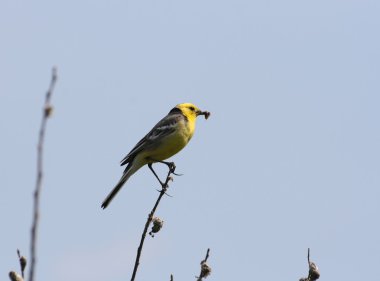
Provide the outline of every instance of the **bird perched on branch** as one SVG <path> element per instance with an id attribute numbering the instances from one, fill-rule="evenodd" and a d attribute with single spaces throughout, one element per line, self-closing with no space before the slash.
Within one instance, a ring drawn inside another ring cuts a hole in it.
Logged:
<path id="1" fill-rule="evenodd" d="M 127 165 L 121 178 L 117 184 L 102 203 L 101 207 L 105 209 L 128 179 L 138 170 L 142 167 L 147 164 L 150 169 L 159 181 L 162 186 L 163 184 L 153 169 L 152 164 L 158 162 L 166 164 L 172 173 L 174 173 L 175 166 L 173 162 L 166 162 L 164 161 L 177 153 L 185 147 L 192 137 L 194 133 L 197 116 L 204 115 L 206 119 L 209 117 L 210 113 L 206 111 L 202 111 L 194 105 L 190 103 L 182 103 L 173 108 L 162 120 L 158 122 L 148 134 L 138 142 L 125 158 L 121 161 L 121 165 Z"/>

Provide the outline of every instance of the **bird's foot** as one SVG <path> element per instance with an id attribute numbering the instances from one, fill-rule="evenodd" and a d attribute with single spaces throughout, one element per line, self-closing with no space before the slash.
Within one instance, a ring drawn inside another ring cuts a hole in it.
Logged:
<path id="1" fill-rule="evenodd" d="M 176 166 L 174 162 L 168 162 L 167 164 L 169 168 L 170 173 L 175 174 L 173 175 L 177 175 L 175 173 Z"/>

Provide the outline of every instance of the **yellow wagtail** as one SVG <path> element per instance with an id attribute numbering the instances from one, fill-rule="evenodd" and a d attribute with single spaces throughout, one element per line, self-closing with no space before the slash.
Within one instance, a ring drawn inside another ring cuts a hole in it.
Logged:
<path id="1" fill-rule="evenodd" d="M 151 164 L 158 162 L 168 165 L 173 174 L 175 167 L 173 162 L 165 162 L 166 159 L 174 155 L 184 148 L 193 136 L 195 128 L 196 117 L 200 115 L 204 115 L 206 119 L 209 117 L 210 113 L 206 111 L 202 111 L 194 105 L 190 103 L 182 103 L 173 108 L 162 120 L 158 122 L 148 134 L 138 142 L 125 158 L 121 161 L 121 165 L 128 164 L 121 178 L 117 184 L 102 203 L 101 207 L 105 209 L 127 180 L 138 170 L 142 167 L 147 164 L 150 169 L 163 186 L 163 184 L 153 169 Z"/>

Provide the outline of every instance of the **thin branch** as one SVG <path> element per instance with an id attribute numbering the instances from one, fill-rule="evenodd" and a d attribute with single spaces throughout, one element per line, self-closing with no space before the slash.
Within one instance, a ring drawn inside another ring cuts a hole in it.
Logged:
<path id="1" fill-rule="evenodd" d="M 153 219 L 154 215 L 155 212 L 160 202 L 162 197 L 165 195 L 167 190 L 169 186 L 168 185 L 169 181 L 172 180 L 171 174 L 175 173 L 174 172 L 174 169 L 169 169 L 169 171 L 167 177 L 165 181 L 162 185 L 162 189 L 160 191 L 159 195 L 155 204 L 153 208 L 148 216 L 141 238 L 139 246 L 137 252 L 133 273 L 130 281 L 134 281 L 136 276 L 137 271 L 139 264 L 143 246 L 149 226 Z"/>
<path id="2" fill-rule="evenodd" d="M 170 281 L 174 281 L 173 275 L 171 273 L 170 280 Z"/>
<path id="3" fill-rule="evenodd" d="M 208 248 L 205 259 L 201 262 L 201 264 L 206 263 L 209 256 L 210 249 Z"/>
<path id="4" fill-rule="evenodd" d="M 49 87 L 46 93 L 42 119 L 40 128 L 39 135 L 37 150 L 37 176 L 34 194 L 33 219 L 31 230 L 30 252 L 31 261 L 29 273 L 29 281 L 34 281 L 34 276 L 36 260 L 37 228 L 38 230 L 39 216 L 39 202 L 41 189 L 42 185 L 43 171 L 43 149 L 46 127 L 47 120 L 50 116 L 52 111 L 52 107 L 50 103 L 51 97 L 56 83 L 57 77 L 57 72 L 56 68 L 53 68 Z"/>
<path id="5" fill-rule="evenodd" d="M 209 257 L 209 254 L 210 250 L 208 247 L 206 255 L 204 260 L 202 260 L 200 264 L 201 264 L 201 270 L 199 276 L 198 278 L 197 276 L 197 281 L 202 281 L 204 277 L 205 278 L 210 275 L 211 271 L 211 269 L 206 263 Z"/>

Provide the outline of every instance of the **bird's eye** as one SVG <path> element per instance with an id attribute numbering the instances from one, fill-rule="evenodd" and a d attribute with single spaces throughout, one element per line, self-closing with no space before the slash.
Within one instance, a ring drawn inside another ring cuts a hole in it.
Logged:
<path id="1" fill-rule="evenodd" d="M 192 106 L 190 106 L 189 109 L 193 111 L 196 109 Z"/>

